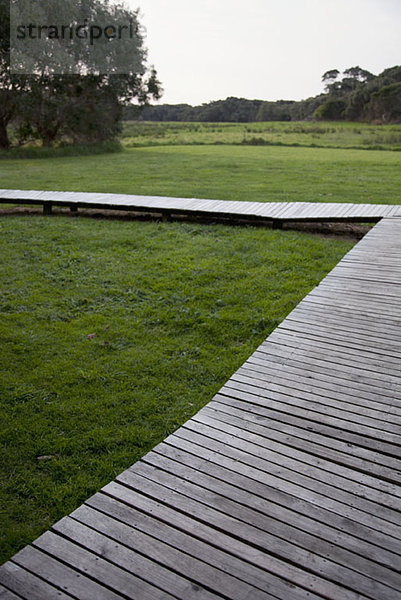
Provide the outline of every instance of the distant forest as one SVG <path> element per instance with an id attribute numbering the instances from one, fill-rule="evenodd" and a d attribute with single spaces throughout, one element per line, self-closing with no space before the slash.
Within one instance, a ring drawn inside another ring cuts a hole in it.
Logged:
<path id="1" fill-rule="evenodd" d="M 360 121 L 380 123 L 401 123 L 401 66 L 396 66 L 386 69 L 377 76 L 357 66 L 347 69 L 341 73 L 336 69 L 328 71 L 321 77 L 326 91 L 317 96 L 300 101 L 279 100 L 275 101 L 251 100 L 233 97 L 196 106 L 185 104 L 169 105 L 171 104 L 149 105 L 142 108 L 129 106 L 124 109 L 124 120 L 163 121 L 229 122 L 288 121 L 312 120 L 337 121 Z"/>

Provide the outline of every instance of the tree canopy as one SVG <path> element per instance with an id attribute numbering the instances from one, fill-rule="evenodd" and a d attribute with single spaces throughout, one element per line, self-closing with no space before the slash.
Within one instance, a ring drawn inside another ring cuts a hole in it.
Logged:
<path id="1" fill-rule="evenodd" d="M 29 12 L 31 2 L 24 0 L 0 0 L 0 148 L 9 148 L 8 126 L 12 121 L 19 145 L 35 138 L 47 146 L 61 141 L 74 142 L 99 142 L 112 139 L 119 133 L 123 106 L 134 103 L 144 105 L 151 99 L 160 99 L 161 89 L 155 69 L 147 65 L 147 53 L 137 11 L 131 11 L 120 5 L 113 4 L 106 0 L 54 0 L 50 3 L 41 3 L 41 29 L 33 30 Z M 61 39 L 63 28 L 67 34 Z M 119 30 L 122 39 L 117 39 Z M 97 39 L 90 40 L 96 33 Z M 128 34 L 123 38 L 124 31 Z"/>
<path id="2" fill-rule="evenodd" d="M 139 119 L 153 121 L 235 122 L 317 120 L 338 120 L 388 122 L 401 122 L 401 105 L 398 87 L 391 87 L 401 82 L 401 66 L 395 66 L 387 69 L 377 76 L 358 66 L 348 68 L 342 73 L 337 69 L 328 70 L 321 76 L 326 92 L 301 101 L 281 100 L 273 102 L 230 97 L 226 99 L 194 106 L 188 104 L 147 106 L 139 112 L 129 108 L 124 110 L 124 119 Z"/>

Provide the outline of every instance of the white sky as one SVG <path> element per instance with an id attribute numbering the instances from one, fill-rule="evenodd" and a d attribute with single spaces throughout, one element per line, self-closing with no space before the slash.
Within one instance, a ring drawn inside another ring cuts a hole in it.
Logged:
<path id="1" fill-rule="evenodd" d="M 126 0 L 131 8 L 140 8 L 142 16 L 141 21 L 147 31 L 146 43 L 149 50 L 149 62 L 155 65 L 164 88 L 162 103 L 181 103 L 198 104 L 231 96 L 269 100 L 286 99 L 299 100 L 322 92 L 321 75 L 332 67 L 340 70 L 358 65 L 376 74 L 390 66 L 401 64 L 401 0 Z"/>

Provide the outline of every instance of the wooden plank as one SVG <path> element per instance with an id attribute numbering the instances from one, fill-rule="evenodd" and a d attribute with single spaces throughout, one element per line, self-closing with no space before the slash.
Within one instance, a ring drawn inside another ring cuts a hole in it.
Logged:
<path id="1" fill-rule="evenodd" d="M 210 492 L 181 480 L 177 492 L 167 473 L 156 469 L 148 468 L 143 462 L 139 462 L 130 470 L 120 475 L 117 479 L 126 485 L 156 498 L 162 499 L 164 503 L 171 505 L 185 513 L 194 515 L 203 522 L 213 523 L 217 530 L 221 529 L 245 541 L 251 540 L 254 545 L 260 547 L 266 552 L 277 554 L 286 560 L 290 560 L 319 575 L 324 568 L 325 575 L 340 585 L 346 585 L 354 591 L 366 594 L 379 598 L 386 594 L 393 594 L 394 600 L 401 598 L 401 588 L 397 588 L 398 577 L 392 576 L 387 584 L 373 578 L 378 572 L 360 577 L 357 572 L 316 554 L 306 551 L 301 547 L 286 539 L 277 537 L 268 531 L 261 529 L 266 521 L 266 516 L 254 514 L 241 505 L 241 518 L 235 518 L 235 503 L 228 500 L 224 501 L 223 496 L 219 498 L 218 509 L 214 507 Z M 167 487 L 169 481 L 171 485 Z"/>
<path id="2" fill-rule="evenodd" d="M 39 577 L 51 586 L 60 590 L 66 593 L 65 598 L 71 596 L 78 599 L 85 598 L 85 600 L 116 600 L 120 597 L 111 590 L 100 585 L 88 577 L 63 563 L 58 561 L 54 557 L 35 548 L 31 547 L 26 547 L 11 559 L 18 565 L 24 569 Z M 57 597 L 56 594 L 51 597 Z"/>
<path id="3" fill-rule="evenodd" d="M 308 480 L 303 477 L 295 477 L 293 473 L 285 469 L 279 470 L 271 463 L 235 447 L 226 445 L 222 441 L 205 439 L 201 434 L 182 429 L 168 438 L 165 443 L 174 447 L 183 448 L 195 455 L 204 457 L 208 460 L 235 472 L 257 481 L 278 491 L 310 504 L 322 511 L 330 512 L 333 519 L 344 519 L 343 525 L 353 532 L 358 531 L 360 526 L 370 528 L 381 546 L 398 553 L 398 548 L 395 544 L 398 527 L 379 517 L 368 514 L 325 493 L 325 488 L 318 486 L 314 488 Z"/>
<path id="4" fill-rule="evenodd" d="M 301 418 L 295 415 L 273 410 L 268 407 L 244 402 L 224 395 L 218 394 L 208 406 L 210 409 L 236 415 L 244 420 L 261 424 L 268 423 L 269 428 L 306 440 L 311 440 L 322 446 L 343 452 L 351 460 L 355 456 L 363 459 L 369 463 L 372 470 L 382 466 L 391 471 L 391 478 L 387 473 L 382 478 L 391 480 L 398 477 L 397 474 L 400 469 L 400 459 L 383 453 L 379 449 L 366 445 L 364 437 L 353 433 L 349 433 L 326 425 Z"/>
<path id="5" fill-rule="evenodd" d="M 13 562 L 9 561 L 0 567 L 0 582 L 10 590 L 10 593 L 16 593 L 18 598 L 22 598 L 25 600 L 71 600 L 71 596 L 65 593 L 59 588 L 54 587 L 38 577 L 34 574 Z M 4 600 L 8 600 L 7 596 L 4 597 L 0 596 Z"/>
<path id="6" fill-rule="evenodd" d="M 371 437 L 382 438 L 390 443 L 401 446 L 401 435 L 400 428 L 391 423 L 377 422 L 374 418 L 343 410 L 339 407 L 329 407 L 329 402 L 325 406 L 321 396 L 314 396 L 305 392 L 301 395 L 296 394 L 290 387 L 280 390 L 278 386 L 267 389 L 257 387 L 230 379 L 220 391 L 221 394 L 238 398 L 243 398 L 250 402 L 256 402 L 267 405 L 281 411 L 294 413 L 301 412 L 306 418 L 309 411 L 311 420 L 322 420 L 325 415 L 343 429 L 354 429 Z"/>
<path id="7" fill-rule="evenodd" d="M 232 443 L 236 443 L 234 437 L 241 437 L 242 441 L 246 440 L 248 450 L 256 455 L 270 458 L 273 452 L 279 461 L 284 455 L 286 465 L 317 479 L 328 482 L 332 485 L 341 489 L 389 508 L 388 515 L 389 519 L 399 523 L 399 517 L 393 514 L 392 510 L 398 511 L 400 507 L 399 498 L 401 494 L 400 487 L 394 484 L 358 472 L 358 481 L 354 481 L 355 471 L 331 461 L 316 457 L 314 454 L 305 452 L 285 443 L 277 442 L 270 437 L 253 432 L 249 429 L 243 428 L 230 424 L 228 418 L 222 422 L 204 411 L 199 411 L 192 422 L 195 428 L 197 424 L 205 425 L 209 428 L 216 428 L 228 435 L 228 440 Z M 298 466 L 298 461 L 303 463 Z"/>
<path id="8" fill-rule="evenodd" d="M 249 360 L 235 373 L 233 379 L 238 374 L 243 374 L 265 382 L 274 380 L 288 387 L 302 390 L 304 385 L 308 391 L 313 389 L 318 394 L 326 395 L 330 397 L 342 397 L 352 404 L 358 404 L 391 414 L 399 414 L 401 409 L 401 399 L 395 392 L 394 396 L 388 395 L 380 395 L 373 393 L 371 388 L 362 384 L 354 385 L 350 382 L 328 375 L 313 372 L 307 369 L 308 365 L 298 367 L 282 362 L 267 361 L 263 363 L 260 361 L 255 364 Z"/>
<path id="9" fill-rule="evenodd" d="M 395 497 L 376 494 L 363 486 L 358 486 L 357 482 L 347 481 L 346 477 L 330 476 L 315 463 L 311 457 L 307 464 L 288 456 L 264 448 L 255 443 L 253 435 L 244 432 L 245 440 L 230 426 L 217 422 L 215 427 L 209 424 L 191 421 L 176 434 L 187 439 L 187 431 L 197 436 L 198 442 L 206 447 L 210 447 L 210 439 L 216 440 L 235 450 L 239 450 L 245 454 L 241 456 L 251 462 L 253 466 L 258 464 L 271 473 L 302 485 L 309 489 L 322 493 L 345 504 L 358 508 L 362 511 L 398 527 L 400 523 L 400 517 L 398 511 L 399 503 Z"/>
<path id="10" fill-rule="evenodd" d="M 127 579 L 129 594 L 133 597 L 145 597 L 142 589 L 143 583 L 141 579 L 151 585 L 150 589 L 152 597 L 160 597 L 161 590 L 177 598 L 185 600 L 192 595 L 201 600 L 214 600 L 218 596 L 199 586 L 192 576 L 189 581 L 173 571 L 181 569 L 173 559 L 177 558 L 180 562 L 185 560 L 185 556 L 177 552 L 175 558 L 171 548 L 166 545 L 157 544 L 155 540 L 109 518 L 102 516 L 101 521 L 102 533 L 95 530 L 100 515 L 91 509 L 83 508 L 85 523 L 69 517 L 65 518 L 54 526 L 53 530 L 73 543 L 78 544 L 98 557 L 106 560 L 134 576 Z M 157 560 L 161 560 L 163 553 L 170 554 L 170 565 L 174 570 L 167 569 L 148 557 L 152 551 L 157 553 Z M 260 594 L 255 590 L 256 597 L 261 599 L 266 598 L 266 594 Z M 230 591 L 235 591 L 239 588 L 232 585 Z M 125 593 L 123 589 L 118 588 L 119 593 Z M 81 513 L 75 511 L 75 517 Z M 252 591 L 247 587 L 247 594 Z M 240 582 L 234 581 L 240 587 Z M 123 571 L 123 578 L 127 576 Z"/>
<path id="11" fill-rule="evenodd" d="M 305 488 L 301 493 L 296 485 L 285 485 L 277 478 L 270 477 L 268 474 L 236 460 L 174 435 L 171 435 L 166 441 L 155 448 L 153 452 L 183 463 L 219 479 L 229 482 L 244 490 L 252 489 L 253 494 L 277 505 L 286 508 L 334 528 L 356 538 L 361 539 L 375 547 L 373 551 L 378 547 L 391 553 L 390 563 L 394 560 L 394 556 L 400 555 L 400 541 L 375 530 L 349 517 L 345 518 L 342 505 L 336 513 L 336 503 L 331 501 L 324 504 L 324 498 L 320 497 L 321 503 L 314 501 L 314 495 L 305 494 Z"/>
<path id="12" fill-rule="evenodd" d="M 387 397 L 391 400 L 399 398 L 400 391 L 398 371 L 390 366 L 378 363 L 374 354 L 358 359 L 358 355 L 353 352 L 341 352 L 341 346 L 332 346 L 323 340 L 291 335 L 284 332 L 263 344 L 248 360 L 247 363 L 262 362 L 268 365 L 275 362 L 283 364 L 291 364 L 301 369 L 308 375 L 315 372 L 332 375 L 332 382 L 350 382 L 353 386 L 361 384 L 371 387 L 371 391 L 379 396 Z"/>
<path id="13" fill-rule="evenodd" d="M 12 592 L 8 589 L 0 585 L 0 600 L 20 600 L 22 596 L 18 596 Z"/>
<path id="14" fill-rule="evenodd" d="M 283 203 L 243 202 L 230 202 L 222 200 L 144 196 L 139 196 L 123 194 L 106 194 L 67 192 L 57 192 L 34 190 L 5 190 L 0 190 L 0 202 L 35 203 L 40 199 L 62 206 L 72 202 L 79 203 L 81 207 L 90 207 L 102 205 L 104 209 L 145 210 L 170 210 L 179 213 L 213 215 L 216 219 L 221 215 L 248 217 L 254 219 L 271 219 L 286 221 L 309 220 L 355 220 L 359 218 L 363 220 L 380 218 L 389 213 L 389 207 L 385 205 L 374 205 L 298 202 Z"/>
<path id="15" fill-rule="evenodd" d="M 333 600 L 401 600 L 401 365 L 401 345 L 399 331 L 401 324 L 401 219 L 382 220 L 287 318 L 231 378 L 210 403 L 181 428 L 113 482 L 7 563 L 5 580 L 0 582 L 8 592 L 27 599 L 30 586 L 46 599 L 57 593 L 79 599 L 134 598 L 138 600 L 197 597 L 203 600 L 222 597 L 227 600 L 258 599 L 300 600 L 307 598 Z M 34 192 L 26 201 L 137 209 L 172 214 L 186 214 L 280 220 L 380 218 L 390 208 L 369 206 L 260 203 L 117 195 Z M 10 577 L 10 564 L 19 574 Z M 21 193 L 10 192 L 16 202 Z"/>
<path id="16" fill-rule="evenodd" d="M 104 494 L 97 494 L 88 500 L 90 507 L 84 506 L 75 511 L 72 516 L 109 535 L 114 539 L 122 539 L 125 545 L 136 548 L 141 547 L 135 543 L 137 531 L 143 532 L 154 538 L 154 546 L 149 555 L 162 564 L 169 565 L 187 577 L 204 582 L 205 578 L 209 587 L 216 587 L 229 593 L 248 593 L 246 585 L 250 586 L 256 594 L 259 589 L 266 594 L 271 594 L 276 598 L 285 600 L 293 593 L 296 600 L 304 600 L 305 590 L 293 585 L 265 570 L 269 566 L 268 561 L 264 560 L 263 567 L 247 562 L 249 550 L 243 552 L 241 543 L 232 540 L 227 536 L 219 536 L 220 546 L 229 552 L 222 550 L 211 543 L 213 533 L 210 527 L 200 525 L 187 517 L 171 512 L 174 518 L 168 517 L 168 523 L 158 519 L 165 509 L 152 501 L 147 502 L 143 496 L 135 494 L 131 491 L 129 496 L 135 506 L 122 503 L 115 498 Z M 128 536 L 120 529 L 120 524 L 131 529 Z M 238 591 L 232 592 L 234 583 Z M 172 526 L 177 524 L 183 531 Z M 113 522 L 109 528 L 109 518 Z M 318 598 L 313 593 L 311 598 Z"/>
<path id="17" fill-rule="evenodd" d="M 357 600 L 366 599 L 365 595 L 358 594 L 346 587 L 341 586 L 331 581 L 291 563 L 284 561 L 253 544 L 250 537 L 244 541 L 231 535 L 231 531 L 227 534 L 221 528 L 215 529 L 210 522 L 205 523 L 187 514 L 188 511 L 178 511 L 157 499 L 150 496 L 144 496 L 130 486 L 122 485 L 114 482 L 104 487 L 103 492 L 133 507 L 138 507 L 147 512 L 151 511 L 152 515 L 156 514 L 160 520 L 170 523 L 181 529 L 192 532 L 195 536 L 208 541 L 214 546 L 221 548 L 242 559 L 265 570 L 267 582 L 269 579 L 269 574 L 272 573 L 294 584 L 327 598 L 350 600 Z M 142 484 L 147 480 L 141 480 Z"/>
<path id="18" fill-rule="evenodd" d="M 283 424 L 272 419 L 263 421 L 232 407 L 214 402 L 205 407 L 204 412 L 214 417 L 214 418 L 256 433 L 282 443 L 290 444 L 295 448 L 308 452 L 312 455 L 330 460 L 342 465 L 353 468 L 365 473 L 393 483 L 401 483 L 401 462 L 393 459 L 397 468 L 390 468 L 391 459 L 386 460 L 375 453 L 358 448 L 350 450 L 348 445 L 338 440 L 327 439 L 308 431 L 306 422 L 303 428 L 287 427 Z M 388 463 L 385 466 L 381 461 Z"/>
<path id="19" fill-rule="evenodd" d="M 352 374 L 359 380 L 367 382 L 372 385 L 398 394 L 401 388 L 401 384 L 399 376 L 398 361 L 396 357 L 380 354 L 376 354 L 374 350 L 353 348 L 340 343 L 336 340 L 329 342 L 322 336 L 311 337 L 305 332 L 293 332 L 283 329 L 274 331 L 266 342 L 262 344 L 254 354 L 256 356 L 266 353 L 276 354 L 277 356 L 290 354 L 297 355 L 306 362 L 314 358 L 318 363 L 335 370 L 342 370 L 344 378 Z"/>
<path id="20" fill-rule="evenodd" d="M 377 422 L 377 427 L 381 429 L 381 423 L 390 424 L 391 430 L 396 432 L 400 431 L 401 420 L 400 409 L 394 406 L 387 406 L 383 404 L 375 406 L 375 403 L 338 391 L 316 386 L 307 382 L 309 378 L 305 377 L 305 383 L 295 378 L 288 379 L 284 374 L 281 378 L 278 373 L 275 378 L 268 376 L 264 377 L 260 374 L 242 368 L 231 377 L 226 386 L 238 389 L 243 389 L 236 386 L 234 382 L 265 390 L 273 390 L 288 394 L 297 398 L 301 396 L 314 402 L 323 404 L 324 408 L 331 407 L 339 410 L 342 416 L 351 420 L 360 416 L 368 417 Z"/>
<path id="21" fill-rule="evenodd" d="M 290 510 L 281 499 L 279 505 L 269 499 L 260 497 L 251 481 L 246 482 L 247 487 L 243 488 L 245 480 L 224 475 L 217 469 L 211 472 L 205 463 L 196 462 L 197 467 L 195 469 L 191 456 L 171 450 L 165 445 L 161 445 L 156 452 L 148 453 L 143 462 L 152 467 L 150 474 L 148 469 L 133 467 L 129 470 L 154 480 L 152 473 L 157 473 L 157 482 L 190 496 L 205 499 L 204 491 L 196 488 L 201 487 L 209 493 L 208 504 L 218 507 L 226 513 L 237 514 L 241 520 L 255 523 L 259 521 L 258 513 L 263 513 L 262 529 L 307 548 L 310 544 L 313 552 L 323 551 L 324 556 L 329 556 L 338 563 L 358 569 L 362 564 L 354 554 L 371 560 L 381 566 L 377 576 L 388 582 L 387 575 L 392 578 L 394 573 L 386 573 L 385 565 L 397 572 L 400 562 L 401 545 L 395 555 L 368 543 L 364 544 L 349 535 L 330 527 L 327 523 L 314 521 L 310 514 L 300 514 L 298 510 Z M 370 565 L 368 569 L 373 576 L 375 565 Z M 252 509 L 246 513 L 239 505 Z M 321 546 L 318 550 L 316 540 L 320 540 Z M 181 487 L 180 478 L 185 482 L 185 487 Z M 398 578 L 393 582 L 397 586 L 399 582 Z M 361 571 L 366 571 L 366 564 Z M 253 494 L 247 493 L 250 488 Z M 221 501 L 220 495 L 226 500 Z M 349 560 L 343 560 L 348 555 Z M 330 546 L 325 545 L 328 540 Z M 158 473 L 159 468 L 163 473 Z"/>
<path id="22" fill-rule="evenodd" d="M 72 593 L 78 593 L 78 597 L 89 597 L 89 593 L 93 588 L 94 598 L 103 599 L 112 599 L 124 597 L 135 599 L 139 597 L 144 600 L 153 600 L 173 598 L 171 595 L 142 580 L 131 573 L 112 564 L 108 561 L 94 554 L 62 537 L 51 532 L 47 532 L 34 542 L 36 548 L 45 552 L 53 558 L 72 567 L 75 571 L 73 578 L 79 583 L 76 589 L 72 589 Z M 71 584 L 70 576 L 65 581 L 65 589 L 69 591 Z M 94 583 L 90 587 L 88 579 L 82 584 L 82 576 L 89 577 Z M 42 565 L 49 563 L 49 557 L 46 561 L 42 561 Z M 59 583 L 61 575 L 56 578 Z M 50 572 L 48 576 L 53 578 Z M 36 551 L 40 557 L 40 552 Z"/>

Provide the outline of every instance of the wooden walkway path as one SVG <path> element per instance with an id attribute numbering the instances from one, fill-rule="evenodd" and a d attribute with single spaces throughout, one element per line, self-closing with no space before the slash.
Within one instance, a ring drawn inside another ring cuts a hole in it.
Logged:
<path id="1" fill-rule="evenodd" d="M 41 191 L 28 191 L 0 189 L 0 203 L 43 205 L 44 214 L 50 214 L 53 206 L 68 207 L 75 211 L 81 208 L 95 208 L 105 210 L 120 210 L 163 215 L 169 217 L 191 217 L 233 220 L 249 220 L 257 222 L 269 222 L 279 227 L 283 222 L 309 221 L 335 221 L 376 222 L 385 217 L 401 216 L 401 206 L 366 204 L 334 203 L 310 203 L 296 202 L 290 203 L 270 202 L 266 203 L 258 202 L 233 201 L 143 196 L 112 194 Z"/>
<path id="2" fill-rule="evenodd" d="M 205 408 L 160 445 L 0 568 L 0 600 L 60 600 L 165 600 L 169 599 L 284 600 L 401 600 L 401 218 L 385 218 L 376 225 L 265 341 Z"/>

